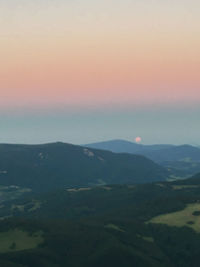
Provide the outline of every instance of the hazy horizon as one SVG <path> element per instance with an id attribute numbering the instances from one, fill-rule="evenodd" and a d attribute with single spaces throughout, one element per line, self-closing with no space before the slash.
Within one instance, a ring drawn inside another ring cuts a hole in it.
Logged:
<path id="1" fill-rule="evenodd" d="M 200 112 L 200 107 L 171 108 L 152 108 L 111 110 L 99 110 L 91 109 L 78 111 L 78 110 L 59 110 L 28 111 L 27 112 L 19 111 L 14 113 L 6 112 L 0 114 L 1 129 L 0 134 L 0 143 L 46 143 L 58 141 L 76 144 L 83 144 L 114 139 L 122 139 L 134 141 L 137 136 L 141 136 L 143 144 L 185 144 L 200 145 L 199 138 L 200 126 L 199 122 Z"/>
<path id="2" fill-rule="evenodd" d="M 136 136 L 140 136 L 145 144 L 161 143 L 184 144 L 200 144 L 199 137 L 200 128 L 199 124 L 200 110 L 200 54 L 199 50 L 200 44 L 199 30 L 200 26 L 200 1 L 196 0 L 171 1 L 155 0 L 114 0 L 107 1 L 103 0 L 68 1 L 60 0 L 2 0 L 0 4 L 0 18 L 3 26 L 0 33 L 0 56 L 1 60 L 0 71 L 0 143 L 42 143 L 51 142 L 56 140 L 78 144 L 87 143 L 118 138 L 130 140 L 134 140 Z"/>

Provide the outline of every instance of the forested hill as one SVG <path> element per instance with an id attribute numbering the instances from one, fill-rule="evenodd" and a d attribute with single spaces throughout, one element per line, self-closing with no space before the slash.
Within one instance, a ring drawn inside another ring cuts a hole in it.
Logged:
<path id="1" fill-rule="evenodd" d="M 165 168 L 160 166 L 143 156 L 126 154 L 116 154 L 111 152 L 87 148 L 58 142 L 49 144 L 39 145 L 20 145 L 0 144 L 0 185 L 15 185 L 32 189 L 35 191 L 46 191 L 58 188 L 78 186 L 88 186 L 100 184 L 115 184 L 138 183 L 143 183 L 155 181 L 162 181 L 166 179 L 168 174 Z"/>
<path id="2" fill-rule="evenodd" d="M 200 229 L 199 225 L 200 215 L 200 175 L 184 181 L 171 182 L 156 182 L 151 184 L 129 185 L 112 185 L 83 188 L 74 188 L 58 190 L 50 193 L 32 194 L 17 200 L 1 202 L 0 213 L 0 267 L 67 267 L 100 267 L 121 266 L 130 267 L 134 266 L 139 267 L 198 267 L 200 260 Z"/>
<path id="3" fill-rule="evenodd" d="M 74 188 L 55 190 L 54 192 L 32 195 L 16 200 L 10 202 L 8 201 L 4 203 L 5 207 L 0 210 L 0 217 L 7 216 L 20 216 L 34 218 L 42 218 L 79 219 L 83 217 L 99 216 L 103 214 L 110 217 L 115 218 L 122 217 L 127 220 L 137 218 L 137 220 L 146 218 L 146 220 L 159 214 L 175 211 L 178 209 L 184 208 L 185 204 L 194 202 L 196 199 L 200 199 L 200 173 L 194 177 L 184 180 L 172 182 L 157 182 L 149 184 L 131 185 L 108 185 L 93 187 Z"/>

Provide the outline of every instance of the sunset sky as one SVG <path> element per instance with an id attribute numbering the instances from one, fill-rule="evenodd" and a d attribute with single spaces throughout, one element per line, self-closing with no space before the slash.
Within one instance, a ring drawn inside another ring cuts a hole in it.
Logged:
<path id="1" fill-rule="evenodd" d="M 40 143 L 58 140 L 75 143 L 83 143 L 116 138 L 123 138 L 134 140 L 136 136 L 141 136 L 145 143 L 184 143 L 199 144 L 200 118 L 200 0 L 192 0 L 69 0 L 0 0 L 0 142 Z"/>

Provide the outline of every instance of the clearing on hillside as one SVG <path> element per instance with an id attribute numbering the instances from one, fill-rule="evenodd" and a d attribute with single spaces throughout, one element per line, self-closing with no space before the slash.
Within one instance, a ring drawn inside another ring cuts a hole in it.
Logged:
<path id="1" fill-rule="evenodd" d="M 19 251 L 36 248 L 39 244 L 41 244 L 44 240 L 42 236 L 42 232 L 36 232 L 32 234 L 29 234 L 28 232 L 18 229 L 13 229 L 6 232 L 0 232 L 0 253 L 12 252 Z"/>
<path id="2" fill-rule="evenodd" d="M 196 203 L 192 204 L 188 204 L 184 210 L 179 211 L 162 215 L 157 216 L 153 218 L 149 221 L 146 223 L 150 223 L 165 224 L 171 226 L 182 227 L 186 226 L 191 228 L 197 232 L 200 233 L 200 203 Z"/>

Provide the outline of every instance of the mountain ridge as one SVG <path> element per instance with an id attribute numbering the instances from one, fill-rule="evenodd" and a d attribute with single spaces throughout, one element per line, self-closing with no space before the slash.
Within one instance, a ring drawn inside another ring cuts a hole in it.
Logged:
<path id="1" fill-rule="evenodd" d="M 123 140 L 119 140 L 114 140 L 102 142 L 89 144 L 85 146 L 91 148 L 96 148 L 111 151 L 115 153 L 119 153 L 124 152 L 138 155 L 142 155 L 150 159 L 168 169 L 172 172 L 172 177 L 186 178 L 191 176 L 200 171 L 200 148 L 190 145 L 186 144 L 182 145 L 162 145 L 164 144 L 158 145 L 145 145 L 133 143 L 129 141 Z"/>
<path id="2" fill-rule="evenodd" d="M 1 144 L 0 147 L 0 184 L 5 186 L 14 185 L 20 186 L 37 190 L 42 190 L 47 191 L 57 187 L 59 188 L 64 187 L 83 186 L 112 183 L 140 183 L 165 180 L 168 176 L 168 172 L 166 169 L 141 155 L 133 155 L 125 153 L 118 154 L 107 151 L 98 150 L 60 142 L 41 145 L 23 145 Z"/>

